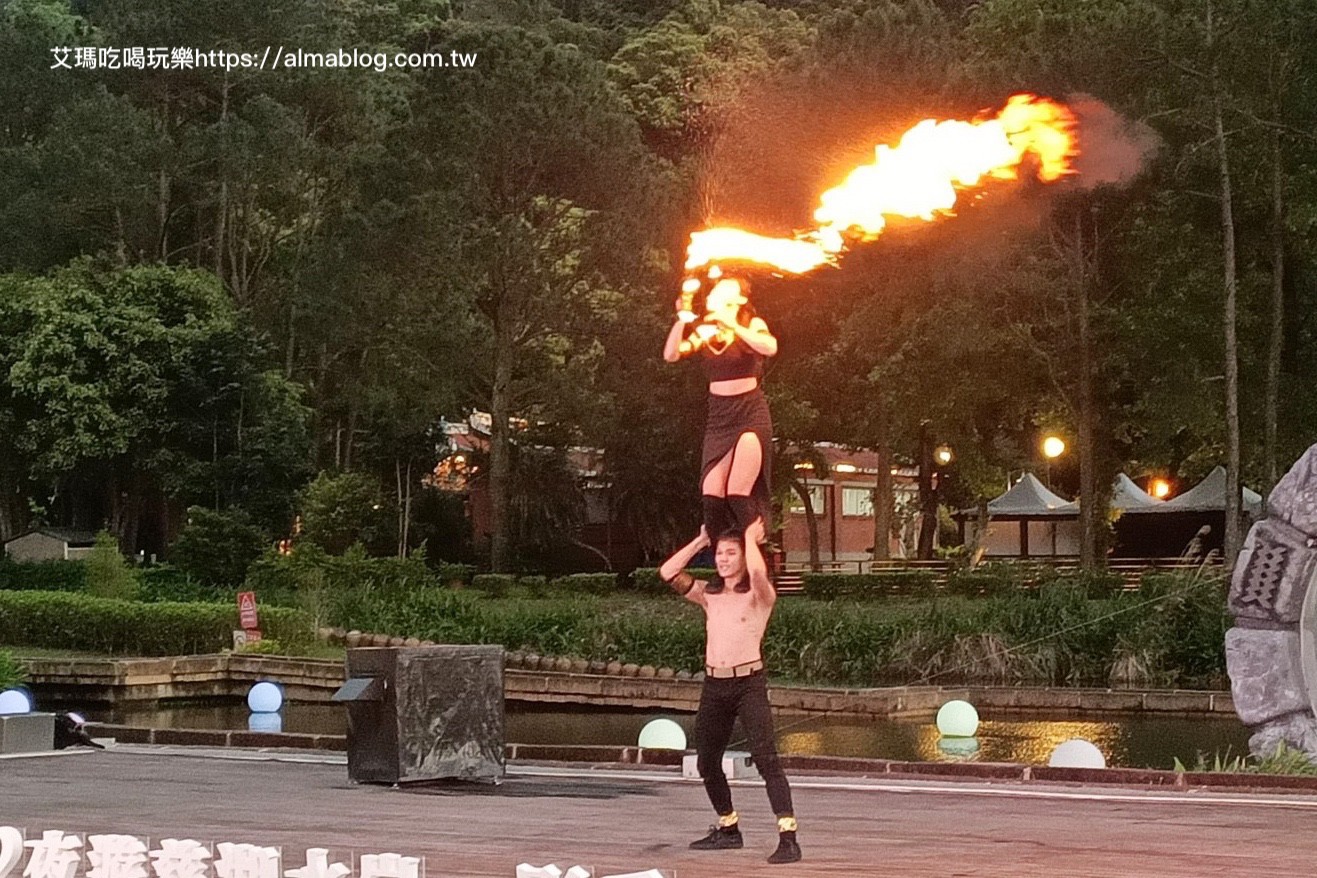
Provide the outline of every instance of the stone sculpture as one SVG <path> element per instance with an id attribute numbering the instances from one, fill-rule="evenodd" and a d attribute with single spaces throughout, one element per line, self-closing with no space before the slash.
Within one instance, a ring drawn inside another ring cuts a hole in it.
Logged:
<path id="1" fill-rule="evenodd" d="M 1273 754 L 1282 743 L 1317 760 L 1317 597 L 1317 463 L 1317 444 L 1306 452 L 1274 488 L 1267 502 L 1267 517 L 1252 526 L 1233 573 L 1228 603 L 1235 624 L 1226 634 L 1226 659 L 1236 713 L 1252 730 L 1250 752 L 1260 758 Z"/>

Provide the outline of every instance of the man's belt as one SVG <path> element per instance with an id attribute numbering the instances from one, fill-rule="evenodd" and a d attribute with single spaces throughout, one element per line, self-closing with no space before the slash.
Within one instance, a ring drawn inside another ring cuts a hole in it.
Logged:
<path id="1" fill-rule="evenodd" d="M 705 672 L 707 677 L 720 679 L 744 677 L 750 676 L 764 670 L 764 663 L 762 659 L 730 667 L 718 667 L 706 666 Z"/>

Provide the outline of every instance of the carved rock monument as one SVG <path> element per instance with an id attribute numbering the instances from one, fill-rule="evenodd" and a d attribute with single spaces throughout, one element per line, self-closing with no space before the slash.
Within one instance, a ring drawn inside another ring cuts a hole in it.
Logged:
<path id="1" fill-rule="evenodd" d="M 1281 743 L 1304 752 L 1317 762 L 1317 590 L 1317 456 L 1317 445 L 1312 446 L 1277 484 L 1267 503 L 1268 517 L 1256 523 L 1249 533 L 1233 574 L 1228 602 L 1235 624 L 1226 634 L 1226 656 L 1235 708 L 1241 720 L 1253 730 L 1249 749 L 1258 758 L 1272 754 Z"/>

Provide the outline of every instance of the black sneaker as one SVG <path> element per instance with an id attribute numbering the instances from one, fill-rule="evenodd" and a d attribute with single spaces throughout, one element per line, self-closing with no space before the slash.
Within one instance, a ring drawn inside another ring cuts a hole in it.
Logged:
<path id="1" fill-rule="evenodd" d="M 796 862 L 800 860 L 802 856 L 800 847 L 794 836 L 794 833 L 781 833 L 778 847 L 768 858 L 767 862 L 771 864 L 778 864 Z"/>
<path id="2" fill-rule="evenodd" d="M 739 826 L 735 824 L 729 827 L 712 826 L 708 835 L 691 843 L 689 847 L 695 850 L 715 850 L 738 849 L 743 848 L 743 841 Z"/>

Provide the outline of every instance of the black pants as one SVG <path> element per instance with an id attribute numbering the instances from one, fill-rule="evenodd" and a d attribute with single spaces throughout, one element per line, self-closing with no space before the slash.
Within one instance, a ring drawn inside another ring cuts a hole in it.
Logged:
<path id="1" fill-rule="evenodd" d="M 732 735 L 734 721 L 739 715 L 756 768 L 765 781 L 771 806 L 777 817 L 794 816 L 789 785 L 777 754 L 771 710 L 767 693 L 766 676 L 762 671 L 749 676 L 734 678 L 705 678 L 694 728 L 698 769 L 711 803 L 718 814 L 727 815 L 734 811 L 730 791 L 722 765 L 723 756 Z"/>

